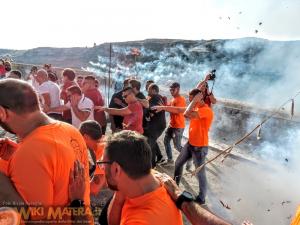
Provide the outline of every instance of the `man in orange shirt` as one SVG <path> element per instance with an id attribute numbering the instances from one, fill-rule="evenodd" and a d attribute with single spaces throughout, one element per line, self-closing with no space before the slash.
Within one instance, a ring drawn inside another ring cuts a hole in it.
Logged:
<path id="1" fill-rule="evenodd" d="M 69 179 L 70 170 L 73 168 L 74 162 L 77 158 L 84 166 L 85 170 L 85 182 L 88 187 L 84 193 L 84 201 L 86 205 L 90 205 L 89 189 L 88 168 L 87 149 L 84 140 L 78 131 L 70 125 L 53 120 L 41 111 L 36 93 L 30 85 L 25 82 L 11 79 L 0 81 L 0 125 L 8 132 L 16 134 L 20 141 L 10 156 L 5 157 L 8 162 L 8 168 L 4 172 L 10 179 L 16 190 L 27 205 L 47 207 L 52 206 L 65 206 L 69 205 L 70 201 L 68 197 Z M 0 189 L 0 198 L 5 200 L 4 190 Z M 33 214 L 31 219 L 45 219 L 44 216 L 37 218 Z M 5 151 L 6 148 L 1 148 L 0 152 Z"/>
<path id="2" fill-rule="evenodd" d="M 104 165 L 105 173 L 108 186 L 116 192 L 110 204 L 108 211 L 108 224 L 113 225 L 133 225 L 137 224 L 150 225 L 158 224 L 169 225 L 182 225 L 182 217 L 180 212 L 164 187 L 151 171 L 151 149 L 147 142 L 146 138 L 136 132 L 130 131 L 123 131 L 113 134 L 108 140 L 104 153 L 103 161 L 97 162 Z"/>
<path id="3" fill-rule="evenodd" d="M 173 97 L 170 102 L 169 106 L 158 106 L 152 107 L 152 109 L 156 109 L 158 111 L 164 110 L 168 112 L 170 112 L 170 122 L 169 126 L 165 132 L 164 143 L 164 144 L 168 159 L 168 163 L 174 164 L 172 163 L 174 163 L 171 145 L 170 146 L 170 141 L 173 140 L 174 146 L 176 150 L 180 152 L 182 148 L 181 143 L 182 138 L 184 129 L 185 127 L 185 119 L 183 115 L 184 112 L 186 108 L 186 102 L 184 97 L 180 95 L 180 84 L 176 82 L 175 82 L 171 84 L 170 88 L 170 92 Z"/>
<path id="4" fill-rule="evenodd" d="M 193 89 L 189 94 L 189 99 L 191 102 L 188 107 L 184 113 L 185 117 L 190 119 L 189 133 L 189 137 L 188 141 L 185 145 L 177 159 L 176 158 L 175 167 L 174 179 L 178 185 L 182 176 L 183 169 L 183 165 L 192 157 L 196 167 L 200 166 L 205 162 L 205 158 L 207 154 L 208 150 L 208 134 L 213 118 L 213 112 L 210 107 L 205 104 L 203 100 L 203 95 L 199 89 Z M 199 185 L 199 193 L 196 200 L 199 204 L 205 204 L 205 199 L 207 188 L 207 183 L 205 171 L 205 167 L 197 174 Z"/>
<path id="5" fill-rule="evenodd" d="M 102 134 L 102 132 L 100 124 L 96 121 L 89 120 L 82 123 L 81 124 L 79 130 L 82 135 L 89 150 L 90 155 L 93 161 L 92 167 L 94 171 L 93 172 L 93 178 L 90 185 L 91 187 L 91 193 L 95 195 L 97 195 L 101 189 L 105 186 L 105 181 L 104 170 L 100 168 L 100 167 L 96 165 L 96 162 L 102 159 L 105 146 L 104 140 L 105 138 Z M 90 168 L 90 175 L 91 173 L 91 166 Z"/>

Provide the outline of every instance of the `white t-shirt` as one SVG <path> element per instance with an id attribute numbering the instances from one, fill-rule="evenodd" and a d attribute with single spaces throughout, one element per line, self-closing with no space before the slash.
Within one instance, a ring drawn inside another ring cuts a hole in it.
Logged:
<path id="1" fill-rule="evenodd" d="M 46 81 L 40 85 L 38 89 L 38 93 L 39 93 L 44 104 L 45 102 L 43 98 L 42 94 L 44 94 L 48 93 L 50 97 L 51 105 L 50 103 L 50 108 L 58 107 L 61 105 L 60 98 L 60 91 L 59 86 L 55 83 L 51 81 Z M 51 113 L 61 114 L 62 113 L 52 112 L 48 112 L 48 114 Z"/>
<path id="2" fill-rule="evenodd" d="M 38 83 L 32 74 L 30 76 L 31 84 L 38 93 L 39 88 L 39 84 Z"/>
<path id="3" fill-rule="evenodd" d="M 85 120 L 94 120 L 94 106 L 93 101 L 83 95 L 82 96 L 82 97 L 78 104 L 78 109 L 83 110 L 81 111 L 86 111 L 90 112 L 89 117 Z M 69 107 L 71 109 L 72 119 L 72 125 L 77 128 L 79 128 L 80 124 L 85 121 L 82 121 L 77 117 L 72 108 L 71 105 L 70 100 L 65 106 Z"/>

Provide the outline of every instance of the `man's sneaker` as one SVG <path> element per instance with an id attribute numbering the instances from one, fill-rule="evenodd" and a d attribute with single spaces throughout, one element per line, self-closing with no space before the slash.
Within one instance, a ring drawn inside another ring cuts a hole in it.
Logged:
<path id="1" fill-rule="evenodd" d="M 162 164 L 167 161 L 163 158 L 160 159 L 159 159 L 155 162 L 158 164 Z"/>
<path id="2" fill-rule="evenodd" d="M 172 159 L 168 159 L 167 162 L 167 164 L 174 164 L 174 160 Z"/>
<path id="3" fill-rule="evenodd" d="M 172 159 L 170 160 L 169 158 L 168 160 L 160 164 L 160 165 L 164 165 L 169 166 L 174 165 L 174 160 Z"/>

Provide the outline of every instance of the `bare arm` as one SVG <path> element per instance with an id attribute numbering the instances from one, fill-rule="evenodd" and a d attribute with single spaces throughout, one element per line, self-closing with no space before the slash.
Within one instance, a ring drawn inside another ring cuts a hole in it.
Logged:
<path id="1" fill-rule="evenodd" d="M 231 224 L 227 222 L 211 213 L 196 203 L 192 202 L 184 202 L 181 207 L 183 212 L 191 223 L 193 224 L 191 225 L 229 225 Z M 161 174 L 157 172 L 156 171 L 155 175 L 164 185 L 168 193 L 173 200 L 175 203 L 181 194 L 182 192 L 171 177 L 166 174 Z"/>
<path id="2" fill-rule="evenodd" d="M 205 86 L 205 83 L 209 80 L 210 76 L 210 74 L 207 74 L 204 80 L 201 81 L 197 84 L 196 89 L 201 89 L 204 84 Z"/>
<path id="3" fill-rule="evenodd" d="M 120 109 L 110 108 L 98 106 L 95 106 L 95 109 L 99 111 L 104 111 L 111 115 L 115 115 L 122 116 L 130 115 L 132 113 L 128 107 Z"/>
<path id="4" fill-rule="evenodd" d="M 194 202 L 184 202 L 182 205 L 182 210 L 185 215 L 192 224 L 193 225 L 229 225 L 231 224 L 227 222 L 211 213 L 205 209 L 201 207 L 201 206 Z"/>
<path id="5" fill-rule="evenodd" d="M 162 111 L 162 110 L 172 113 L 177 114 L 184 113 L 186 109 L 186 107 L 182 107 L 166 106 L 156 106 L 152 107 L 153 110 Z"/>
<path id="6" fill-rule="evenodd" d="M 84 167 L 77 159 L 74 163 L 74 167 L 73 168 L 70 172 L 69 181 L 69 198 L 71 202 L 80 199 L 80 200 L 84 199 L 84 195 L 86 187 L 85 184 L 85 179 L 87 179 L 85 176 Z M 90 225 L 88 224 L 93 224 L 93 220 L 92 215 L 89 214 L 87 208 L 91 206 L 85 206 L 85 210 L 84 207 L 77 208 L 78 212 L 81 212 L 79 213 L 72 213 L 71 218 L 72 216 L 72 224 L 85 224 Z"/>
<path id="7" fill-rule="evenodd" d="M 141 103 L 144 108 L 149 108 L 149 101 L 146 99 L 141 99 L 137 98 L 137 100 Z"/>
<path id="8" fill-rule="evenodd" d="M 44 100 L 44 104 L 48 106 L 49 108 L 51 106 L 51 102 L 50 95 L 49 93 L 45 93 L 43 94 L 42 95 L 42 96 Z"/>
<path id="9" fill-rule="evenodd" d="M 73 108 L 74 113 L 79 120 L 84 121 L 88 118 L 91 112 L 92 111 L 83 110 L 79 109 L 77 105 L 76 106 L 72 106 L 72 110 Z"/>
<path id="10" fill-rule="evenodd" d="M 213 94 L 212 92 L 209 96 L 209 98 L 212 104 L 216 104 L 217 102 L 217 101 L 214 95 Z"/>
<path id="11" fill-rule="evenodd" d="M 199 117 L 198 113 L 193 111 L 194 108 L 197 103 L 201 101 L 203 97 L 201 93 L 198 94 L 194 97 L 192 101 L 188 106 L 185 112 L 184 111 L 184 116 L 187 118 L 191 119 L 192 118 L 197 118 Z"/>
<path id="12" fill-rule="evenodd" d="M 0 194 L 0 207 L 16 207 L 20 208 L 22 207 L 26 207 L 25 201 L 24 201 L 20 195 L 16 190 L 10 179 L 5 175 L 2 173 L 0 173 L 0 187 L 1 185 Z M 16 205 L 11 205 L 14 203 Z"/>
<path id="13" fill-rule="evenodd" d="M 70 109 L 70 108 L 65 105 L 61 105 L 63 106 L 60 106 L 52 108 L 47 109 L 46 111 L 57 112 L 63 112 Z"/>
<path id="14" fill-rule="evenodd" d="M 121 214 L 123 206 L 125 201 L 125 197 L 121 194 L 119 193 L 121 192 L 116 192 L 113 197 L 108 208 L 108 214 L 107 212 L 108 218 L 108 224 L 111 225 L 119 225 L 121 220 Z"/>

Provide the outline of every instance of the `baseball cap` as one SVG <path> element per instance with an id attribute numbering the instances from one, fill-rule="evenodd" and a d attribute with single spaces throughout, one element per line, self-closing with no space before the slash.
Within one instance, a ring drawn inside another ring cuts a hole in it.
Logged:
<path id="1" fill-rule="evenodd" d="M 175 82 L 171 84 L 170 87 L 171 88 L 180 88 L 180 84 L 177 82 Z"/>

